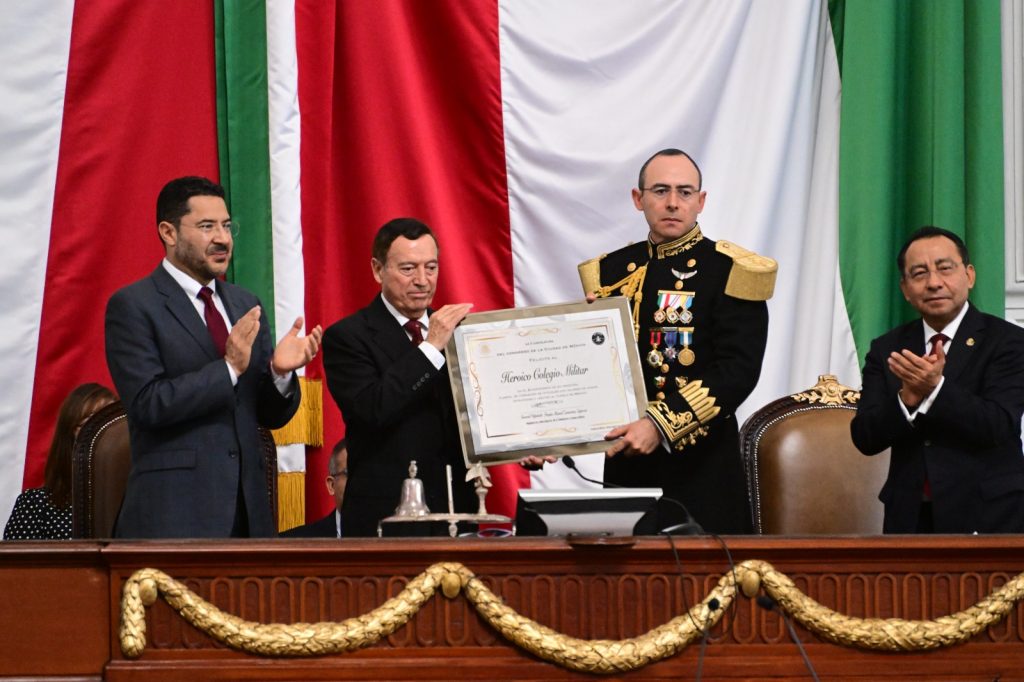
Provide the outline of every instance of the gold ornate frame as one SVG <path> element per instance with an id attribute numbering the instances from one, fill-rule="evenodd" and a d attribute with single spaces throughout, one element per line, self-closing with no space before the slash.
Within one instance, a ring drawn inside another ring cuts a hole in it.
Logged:
<path id="1" fill-rule="evenodd" d="M 623 385 L 635 400 L 639 419 L 646 409 L 647 401 L 637 343 L 630 333 L 633 327 L 628 301 L 622 297 L 612 297 L 588 303 L 584 302 L 545 305 L 501 310 L 468 315 L 462 323 L 460 329 L 501 321 L 519 322 L 547 317 L 562 316 L 603 311 L 618 319 L 619 337 L 614 340 L 628 361 L 628 371 L 622 378 Z M 457 339 L 454 334 L 446 349 L 447 363 L 465 462 L 468 468 L 478 464 L 488 466 L 517 461 L 527 456 L 558 457 L 591 453 L 605 449 L 605 441 L 591 441 L 579 443 L 568 442 L 552 446 L 522 448 L 494 454 L 479 455 L 474 446 L 468 410 L 467 396 L 473 394 L 473 387 L 465 384 L 462 378 L 462 368 L 466 358 L 460 357 Z"/>

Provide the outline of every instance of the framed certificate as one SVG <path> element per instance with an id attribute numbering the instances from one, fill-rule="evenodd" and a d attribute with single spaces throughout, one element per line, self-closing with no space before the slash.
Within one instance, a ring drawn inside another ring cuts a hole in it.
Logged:
<path id="1" fill-rule="evenodd" d="M 640 418 L 647 406 L 638 351 L 626 298 L 616 297 L 588 303 L 561 304 L 502 310 L 468 315 L 456 329 L 447 347 L 447 364 L 459 422 L 462 447 L 467 466 L 504 463 L 530 456 L 559 456 L 590 453 L 607 448 L 603 436 L 613 428 Z"/>

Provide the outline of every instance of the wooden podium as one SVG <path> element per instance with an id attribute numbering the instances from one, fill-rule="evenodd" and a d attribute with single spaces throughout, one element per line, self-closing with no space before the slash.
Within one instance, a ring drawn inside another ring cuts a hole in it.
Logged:
<path id="1" fill-rule="evenodd" d="M 638 636 L 678 616 L 707 595 L 731 567 L 720 543 L 709 537 L 675 537 L 682 573 L 665 538 L 640 538 L 624 546 L 574 545 L 557 538 L 327 540 L 2 543 L 0 550 L 0 676 L 125 680 L 346 680 L 354 679 L 475 680 L 551 680 L 596 677 L 564 669 L 518 648 L 492 629 L 461 593 L 451 599 L 438 593 L 426 601 L 410 622 L 373 646 L 349 653 L 307 658 L 272 658 L 231 650 L 190 625 L 161 598 L 146 611 L 146 647 L 136 659 L 122 653 L 119 637 L 122 585 L 140 568 L 158 568 L 226 612 L 261 623 L 340 621 L 374 610 L 432 564 L 454 560 L 466 566 L 512 609 L 561 633 L 585 639 L 621 639 Z M 934 619 L 966 609 L 1024 570 L 1024 536 L 932 536 L 926 537 L 819 538 L 725 537 L 734 562 L 761 559 L 792 579 L 800 591 L 839 613 L 864 618 Z M 1019 602 L 1004 619 L 962 644 L 927 652 L 894 653 L 860 650 L 827 642 L 798 626 L 796 631 L 822 679 L 1021 679 L 1024 675 L 1024 622 Z M 711 631 L 703 662 L 703 679 L 808 679 L 804 663 L 779 614 L 762 608 L 749 598 L 737 595 L 731 609 Z M 620 676 L 633 679 L 693 679 L 701 649 L 699 640 L 672 657 Z"/>

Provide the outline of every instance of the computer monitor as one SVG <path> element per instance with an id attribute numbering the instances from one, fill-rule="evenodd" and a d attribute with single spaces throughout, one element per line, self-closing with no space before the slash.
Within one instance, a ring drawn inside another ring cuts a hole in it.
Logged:
<path id="1" fill-rule="evenodd" d="M 519 491 L 516 516 L 516 534 L 534 536 L 597 535 L 628 536 L 633 535 L 652 535 L 657 533 L 657 503 L 663 494 L 661 488 L 610 488 L 606 489 L 537 489 L 523 489 Z"/>

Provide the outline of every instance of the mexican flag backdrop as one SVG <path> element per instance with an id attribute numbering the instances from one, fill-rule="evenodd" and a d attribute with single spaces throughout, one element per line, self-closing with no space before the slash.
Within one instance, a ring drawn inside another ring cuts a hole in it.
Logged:
<path id="1" fill-rule="evenodd" d="M 241 229 L 229 278 L 257 292 L 281 336 L 297 315 L 324 327 L 367 304 L 377 291 L 369 266 L 371 239 L 379 225 L 396 216 L 416 216 L 435 228 L 442 249 L 437 304 L 470 300 L 478 311 L 581 299 L 576 263 L 646 237 L 646 225 L 628 196 L 641 163 L 658 148 L 683 147 L 701 164 L 708 197 L 700 226 L 710 238 L 730 240 L 780 262 L 761 382 L 739 416 L 834 372 L 844 384 L 859 387 L 858 363 L 871 339 L 910 315 L 897 291 L 894 254 L 907 233 L 921 224 L 939 224 L 965 235 L 980 273 L 973 300 L 990 313 L 1003 313 L 1003 147 L 999 0 L 786 0 L 633 0 L 177 0 L 170 2 L 54 0 L 9 6 L 0 25 L 0 192 L 8 265 L 0 273 L 0 383 L 6 387 L 0 408 L 0 522 L 23 487 L 39 486 L 58 405 L 75 384 L 92 380 L 110 385 L 103 352 L 103 313 L 112 291 L 149 273 L 163 256 L 153 217 L 156 193 L 169 178 L 194 173 L 221 180 Z M 304 372 L 305 403 L 298 420 L 280 433 L 283 526 L 322 516 L 331 504 L 323 489 L 326 452 L 345 430 L 317 359 Z M 510 513 L 515 487 L 572 482 L 560 464 L 530 479 L 515 466 L 497 472 L 490 508 Z M 591 457 L 583 465 L 600 479 L 601 457 Z"/>

